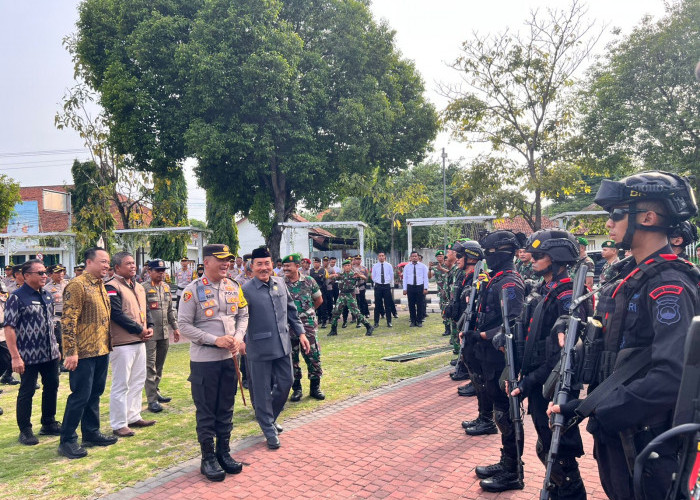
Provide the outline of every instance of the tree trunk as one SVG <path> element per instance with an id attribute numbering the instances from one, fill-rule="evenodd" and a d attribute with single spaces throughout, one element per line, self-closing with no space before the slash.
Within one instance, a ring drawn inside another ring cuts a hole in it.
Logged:
<path id="1" fill-rule="evenodd" d="M 294 208 L 288 206 L 288 194 L 286 188 L 286 177 L 284 173 L 280 171 L 275 157 L 273 156 L 270 160 L 271 182 L 274 194 L 274 202 L 273 225 L 267 243 L 273 262 L 280 257 L 281 248 L 280 247 L 283 229 L 279 224 L 285 222 L 290 216 Z"/>
<path id="2" fill-rule="evenodd" d="M 535 230 L 540 230 L 542 227 L 542 217 L 541 192 L 538 188 L 535 192 Z"/>
<path id="3" fill-rule="evenodd" d="M 395 231 L 394 218 L 392 218 L 391 223 L 391 247 L 390 252 L 391 258 L 393 263 L 394 261 L 394 267 L 398 262 L 396 261 L 395 248 Z"/>

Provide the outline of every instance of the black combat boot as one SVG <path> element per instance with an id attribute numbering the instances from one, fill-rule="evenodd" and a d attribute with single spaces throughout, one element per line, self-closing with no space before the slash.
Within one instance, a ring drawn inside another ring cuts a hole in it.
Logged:
<path id="1" fill-rule="evenodd" d="M 461 425 L 465 429 L 470 428 L 468 427 L 473 427 L 478 424 L 484 420 L 488 420 L 486 417 L 486 419 L 480 414 L 476 419 L 467 421 L 463 421 Z"/>
<path id="2" fill-rule="evenodd" d="M 463 386 L 459 387 L 457 391 L 459 396 L 470 397 L 476 396 L 476 390 L 473 384 L 472 383 L 468 383 Z"/>
<path id="3" fill-rule="evenodd" d="M 467 435 L 474 436 L 496 434 L 498 433 L 498 429 L 496 425 L 492 419 L 487 417 L 482 417 L 480 421 L 477 418 L 477 423 L 473 426 L 465 429 L 465 432 Z"/>
<path id="4" fill-rule="evenodd" d="M 374 330 L 374 328 L 368 321 L 365 325 L 366 329 L 366 336 L 371 336 Z"/>
<path id="5" fill-rule="evenodd" d="M 335 324 L 331 324 L 331 328 L 327 336 L 335 336 L 338 334 L 337 329 L 337 323 Z"/>
<path id="6" fill-rule="evenodd" d="M 345 319 L 344 321 L 343 319 L 342 328 L 347 328 L 347 319 Z"/>
<path id="7" fill-rule="evenodd" d="M 201 461 L 200 471 L 205 477 L 211 481 L 219 482 L 224 480 L 226 474 L 219 464 L 215 453 L 214 442 L 212 438 L 210 440 L 200 443 L 202 456 Z"/>
<path id="8" fill-rule="evenodd" d="M 506 471 L 503 463 L 507 461 L 503 454 L 503 450 L 501 447 L 501 457 L 500 461 L 494 464 L 489 465 L 485 466 L 477 466 L 475 469 L 475 473 L 479 479 L 484 479 L 489 478 L 496 475 Z"/>
<path id="9" fill-rule="evenodd" d="M 321 323 L 320 328 L 325 329 L 326 327 L 326 323 L 327 323 L 324 319 Z"/>
<path id="10" fill-rule="evenodd" d="M 361 320 L 362 316 L 358 316 L 356 322 L 356 329 L 358 329 L 362 327 L 362 323 Z"/>
<path id="11" fill-rule="evenodd" d="M 310 396 L 315 399 L 320 400 L 325 400 L 325 395 L 320 389 L 320 379 L 312 379 L 310 382 Z"/>
<path id="12" fill-rule="evenodd" d="M 479 484 L 484 491 L 491 492 L 499 492 L 511 490 L 522 490 L 524 487 L 523 477 L 518 471 L 516 463 L 513 459 L 508 459 L 504 457 L 501 461 L 501 465 L 504 470 L 495 474 L 490 477 L 481 480 Z"/>
<path id="13" fill-rule="evenodd" d="M 218 436 L 216 443 L 216 458 L 220 466 L 226 473 L 233 474 L 237 474 L 241 472 L 243 467 L 242 463 L 236 461 L 230 454 L 229 437 Z M 205 476 L 209 477 L 205 472 Z"/>
<path id="14" fill-rule="evenodd" d="M 297 402 L 301 400 L 303 396 L 301 381 L 295 379 L 292 387 L 293 391 L 291 396 L 290 399 L 291 402 Z"/>

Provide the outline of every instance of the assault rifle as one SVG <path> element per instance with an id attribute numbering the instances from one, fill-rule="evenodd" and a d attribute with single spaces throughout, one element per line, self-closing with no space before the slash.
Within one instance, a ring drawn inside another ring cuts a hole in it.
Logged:
<path id="1" fill-rule="evenodd" d="M 570 317 L 568 323 L 564 346 L 561 351 L 559 379 L 556 385 L 553 404 L 561 406 L 570 401 L 570 392 L 573 384 L 575 348 L 578 336 L 578 332 L 582 319 L 576 315 L 580 305 L 588 298 L 589 294 L 583 295 L 588 267 L 584 263 L 577 272 L 570 309 Z M 556 459 L 561 438 L 565 425 L 565 417 L 560 413 L 554 413 L 551 420 L 552 435 L 551 442 L 547 457 L 546 470 L 543 486 L 540 493 L 540 500 L 549 500 L 552 487 L 551 476 L 554 463 Z"/>
<path id="2" fill-rule="evenodd" d="M 505 340 L 505 350 L 507 370 L 507 386 L 509 405 L 510 418 L 513 424 L 515 436 L 516 456 L 519 477 L 523 476 L 521 457 L 520 443 L 523 436 L 523 422 L 522 417 L 523 413 L 522 409 L 520 396 L 512 396 L 511 391 L 518 387 L 518 371 L 516 367 L 516 344 L 510 323 L 508 302 L 507 297 L 507 291 L 505 288 L 501 290 L 501 308 Z"/>

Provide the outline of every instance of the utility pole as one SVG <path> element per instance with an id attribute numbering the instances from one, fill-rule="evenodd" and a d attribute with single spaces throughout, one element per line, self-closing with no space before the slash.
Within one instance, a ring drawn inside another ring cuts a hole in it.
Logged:
<path id="1" fill-rule="evenodd" d="M 443 146 L 441 155 L 442 159 L 442 163 L 443 185 L 443 217 L 447 217 L 446 208 L 446 161 L 447 155 Z M 448 225 L 444 224 L 444 234 L 443 249 L 447 249 L 447 238 L 446 229 Z"/>

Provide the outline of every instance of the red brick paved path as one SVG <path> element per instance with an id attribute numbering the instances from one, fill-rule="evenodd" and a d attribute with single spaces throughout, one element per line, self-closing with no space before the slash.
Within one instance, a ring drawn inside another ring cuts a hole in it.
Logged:
<path id="1" fill-rule="evenodd" d="M 476 399 L 456 396 L 457 384 L 449 379 L 444 369 L 335 405 L 330 405 L 319 411 L 284 423 L 286 430 L 281 436 L 282 447 L 275 451 L 268 450 L 260 437 L 245 440 L 236 446 L 235 458 L 247 464 L 240 475 L 229 476 L 221 483 L 207 482 L 198 472 L 198 460 L 193 460 L 146 482 L 113 495 L 113 499 L 136 498 L 150 499 L 245 498 L 256 499 L 336 498 L 538 499 L 544 468 L 535 455 L 535 436 L 530 417 L 526 416 L 525 465 L 525 490 L 495 494 L 483 493 L 473 472 L 475 466 L 496 462 L 499 456 L 500 435 L 467 437 L 459 425 L 463 419 L 476 417 Z M 580 462 L 590 499 L 606 499 L 599 483 L 596 464 L 592 457 L 592 442 L 588 433 L 582 432 L 587 453 Z"/>

